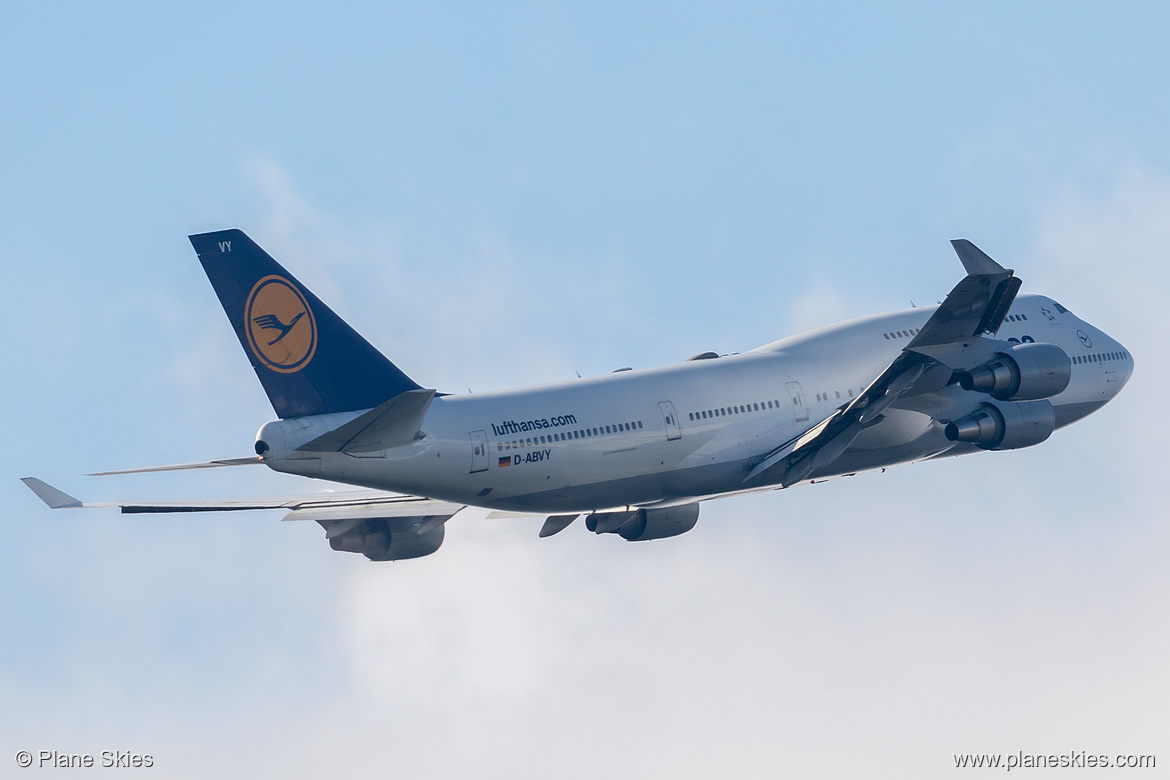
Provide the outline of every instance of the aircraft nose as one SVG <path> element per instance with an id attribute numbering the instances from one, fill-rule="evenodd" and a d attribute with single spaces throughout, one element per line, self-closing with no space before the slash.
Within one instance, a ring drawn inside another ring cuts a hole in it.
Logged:
<path id="1" fill-rule="evenodd" d="M 1134 360 L 1132 355 L 1126 347 L 1118 342 L 1117 345 L 1122 357 L 1120 369 L 1120 380 L 1122 387 L 1127 383 L 1133 372 L 1134 366 Z"/>

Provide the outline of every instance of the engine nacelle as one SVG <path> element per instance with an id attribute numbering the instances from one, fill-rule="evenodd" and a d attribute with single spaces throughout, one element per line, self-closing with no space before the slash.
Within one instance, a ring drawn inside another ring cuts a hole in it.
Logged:
<path id="1" fill-rule="evenodd" d="M 679 535 L 693 529 L 697 523 L 699 512 L 698 502 L 681 506 L 658 509 L 640 509 L 632 512 L 602 513 L 589 514 L 586 519 L 586 526 L 589 531 L 597 533 L 615 533 L 628 541 L 641 541 L 665 538 Z"/>
<path id="2" fill-rule="evenodd" d="M 1053 344 L 1035 343 L 1015 344 L 1007 350 L 998 353 L 987 363 L 959 376 L 959 385 L 965 390 L 986 393 L 999 400 L 1032 400 L 1048 398 L 1062 392 L 1068 385 L 1071 379 L 1071 360 L 1061 348 Z"/>
<path id="3" fill-rule="evenodd" d="M 1045 441 L 1055 429 L 1055 413 L 1051 403 L 1046 400 L 997 404 L 985 403 L 979 410 L 947 425 L 943 431 L 949 441 L 972 443 L 986 450 L 1006 450 L 1031 446 Z"/>
<path id="4" fill-rule="evenodd" d="M 421 535 L 411 526 L 392 530 L 390 520 L 378 518 L 365 521 L 344 533 L 329 539 L 331 549 L 338 551 L 360 553 L 374 561 L 402 560 L 422 557 L 436 552 L 442 544 L 445 533 L 443 524 Z"/>

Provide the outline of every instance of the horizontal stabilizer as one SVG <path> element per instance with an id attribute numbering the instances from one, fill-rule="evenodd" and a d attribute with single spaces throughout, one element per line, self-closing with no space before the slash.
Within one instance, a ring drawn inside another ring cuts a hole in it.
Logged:
<path id="1" fill-rule="evenodd" d="M 88 476 L 105 476 L 174 471 L 213 468 L 246 465 L 258 465 L 263 463 L 262 459 L 256 456 L 226 459 L 158 466 L 98 472 L 85 475 Z"/>
<path id="2" fill-rule="evenodd" d="M 349 422 L 304 444 L 297 449 L 301 452 L 368 452 L 403 446 L 412 442 L 420 431 L 424 419 L 437 391 L 430 389 L 420 389 L 404 392 Z"/>

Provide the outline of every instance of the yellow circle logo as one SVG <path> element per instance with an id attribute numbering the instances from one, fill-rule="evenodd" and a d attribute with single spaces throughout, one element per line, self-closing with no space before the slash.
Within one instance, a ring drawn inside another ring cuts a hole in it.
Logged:
<path id="1" fill-rule="evenodd" d="M 259 280 L 251 290 L 245 308 L 245 328 L 251 350 L 268 368 L 283 373 L 291 373 L 301 370 L 313 357 L 317 341 L 317 332 L 314 317 L 303 294 L 288 279 L 271 274 Z"/>

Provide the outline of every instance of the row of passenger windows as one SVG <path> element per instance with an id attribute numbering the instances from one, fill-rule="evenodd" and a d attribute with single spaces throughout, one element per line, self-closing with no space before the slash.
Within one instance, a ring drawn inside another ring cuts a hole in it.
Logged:
<path id="1" fill-rule="evenodd" d="M 1112 352 L 1073 357 L 1073 363 L 1078 364 L 1097 363 L 1115 360 L 1126 359 L 1130 359 L 1127 352 L 1122 351 L 1120 352 Z"/>
<path id="2" fill-rule="evenodd" d="M 770 400 L 762 402 L 713 409 L 689 413 L 689 419 L 692 421 L 760 411 L 777 408 L 781 405 L 779 400 Z"/>
<path id="3" fill-rule="evenodd" d="M 921 329 L 909 329 L 907 330 L 902 330 L 883 333 L 886 340 L 891 340 L 899 338 L 907 338 L 917 335 Z M 1029 320 L 1026 314 L 1010 314 L 1005 319 L 1006 321 L 1019 322 Z"/>
<path id="4" fill-rule="evenodd" d="M 826 391 L 826 393 L 817 393 L 816 398 L 817 402 L 830 400 L 829 395 Z M 842 397 L 840 391 L 834 391 L 836 400 L 840 400 Z M 847 389 L 848 398 L 852 398 L 854 394 L 852 389 Z"/>
<path id="5" fill-rule="evenodd" d="M 643 423 L 639 421 L 634 421 L 545 435 L 497 443 L 498 451 L 502 451 L 577 439 L 589 438 L 616 433 L 643 429 Z"/>

